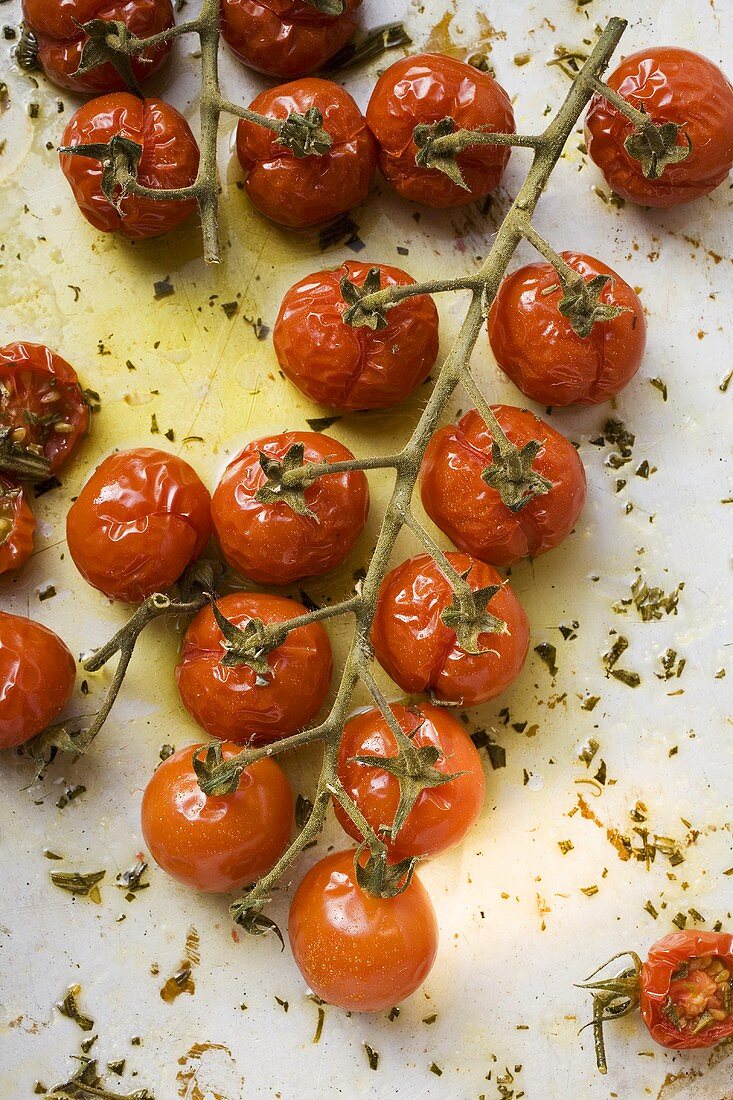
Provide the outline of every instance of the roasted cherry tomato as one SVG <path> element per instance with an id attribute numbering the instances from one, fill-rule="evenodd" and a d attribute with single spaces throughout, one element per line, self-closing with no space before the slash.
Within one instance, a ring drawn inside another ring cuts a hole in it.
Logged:
<path id="1" fill-rule="evenodd" d="M 441 752 L 433 768 L 444 774 L 456 774 L 456 778 L 447 783 L 424 789 L 393 841 L 389 837 L 388 829 L 393 823 L 400 799 L 400 789 L 398 777 L 378 765 L 359 763 L 355 757 L 397 757 L 397 742 L 381 712 L 376 707 L 358 713 L 345 724 L 339 752 L 338 772 L 341 783 L 373 829 L 387 843 L 391 856 L 401 858 L 434 856 L 460 843 L 478 819 L 483 805 L 485 782 L 480 757 L 470 738 L 461 725 L 444 709 L 422 703 L 408 707 L 391 703 L 391 709 L 398 723 L 417 749 L 431 746 Z M 362 837 L 355 825 L 334 799 L 335 814 L 347 833 L 360 842 Z"/>
<path id="2" fill-rule="evenodd" d="M 261 92 L 250 105 L 251 110 L 271 118 L 285 119 L 294 112 L 304 116 L 313 107 L 322 114 L 322 127 L 332 139 L 331 147 L 324 153 L 296 157 L 292 151 L 280 144 L 276 133 L 260 125 L 240 120 L 237 129 L 237 156 L 246 174 L 245 189 L 254 207 L 274 222 L 290 228 L 302 228 L 320 225 L 347 211 L 367 196 L 376 167 L 376 149 L 374 140 L 356 103 L 342 87 L 329 81 L 307 78 Z"/>
<path id="3" fill-rule="evenodd" d="M 55 633 L 35 621 L 0 611 L 0 750 L 24 744 L 43 730 L 57 718 L 68 702 L 74 685 L 76 668 L 74 658 L 66 646 Z"/>
<path id="4" fill-rule="evenodd" d="M 247 664 L 228 667 L 222 663 L 224 639 L 210 607 L 205 607 L 192 622 L 185 635 L 181 660 L 175 671 L 179 689 L 185 708 L 207 732 L 219 738 L 240 742 L 271 742 L 291 734 L 307 725 L 321 707 L 328 693 L 332 670 L 332 654 L 328 637 L 320 623 L 315 622 L 291 631 L 279 647 L 271 651 L 266 658 L 269 670 L 266 674 L 256 672 Z M 304 606 L 287 598 L 259 593 L 234 593 L 217 601 L 222 615 L 241 630 L 254 619 L 267 625 L 286 622 L 307 613 Z"/>
<path id="5" fill-rule="evenodd" d="M 342 320 L 348 306 L 341 293 L 340 284 L 344 277 L 361 289 L 371 270 L 379 273 L 380 288 L 408 285 L 415 281 L 402 270 L 385 265 L 347 261 L 337 269 L 318 272 L 299 281 L 285 295 L 273 333 L 274 347 L 281 369 L 294 385 L 311 399 L 344 411 L 385 408 L 400 402 L 425 380 L 437 357 L 439 344 L 437 308 L 427 294 L 409 298 L 386 312 L 387 326 L 376 330 L 367 326 L 351 327 Z"/>
<path id="6" fill-rule="evenodd" d="M 321 575 L 338 566 L 353 548 L 366 523 L 369 506 L 368 481 L 362 471 L 350 471 L 318 477 L 303 493 L 304 504 L 313 515 L 298 514 L 286 500 L 265 503 L 257 499 L 257 493 L 266 485 L 267 479 L 260 458 L 283 460 L 295 445 L 303 445 L 305 463 L 341 462 L 353 459 L 351 452 L 335 440 L 319 433 L 287 432 L 251 442 L 227 467 L 213 496 L 212 511 L 215 530 L 225 557 L 230 566 L 258 583 L 284 585 L 305 577 Z"/>
<path id="7" fill-rule="evenodd" d="M 404 198 L 438 208 L 464 205 L 485 197 L 499 185 L 510 154 L 508 146 L 476 145 L 457 155 L 456 160 L 466 185 L 464 189 L 436 167 L 421 167 L 415 163 L 419 150 L 413 138 L 415 126 L 435 124 L 447 118 L 453 120 L 457 129 L 514 133 L 515 124 L 509 96 L 493 77 L 464 62 L 440 54 L 422 54 L 397 61 L 384 72 L 375 86 L 367 110 L 367 122 L 379 145 L 379 168 L 389 183 Z"/>
<path id="8" fill-rule="evenodd" d="M 72 559 L 86 581 L 112 599 L 138 603 L 157 591 L 163 592 L 179 578 L 189 564 L 200 555 L 211 534 L 210 495 L 189 463 L 176 456 L 151 448 L 139 448 L 113 453 L 104 460 L 86 483 L 67 515 L 67 540 Z"/>
<path id="9" fill-rule="evenodd" d="M 326 1002 L 348 1011 L 376 1011 L 388 1009 L 413 994 L 426 978 L 434 962 L 438 943 L 438 930 L 434 910 L 428 894 L 416 875 L 403 893 L 391 898 L 372 897 L 355 882 L 354 850 L 335 852 L 316 863 L 302 880 L 292 901 L 289 920 L 289 938 L 295 960 L 309 988 Z"/>
<path id="10" fill-rule="evenodd" d="M 709 1047 L 733 1036 L 733 936 L 726 933 L 689 930 L 670 934 L 653 945 L 642 968 L 640 990 L 640 1006 L 643 1018 L 652 1037 L 663 1046 L 674 1049 L 685 1049 Z"/>
<path id="11" fill-rule="evenodd" d="M 457 424 L 448 425 L 435 433 L 426 451 L 421 473 L 421 491 L 423 506 L 430 517 L 458 548 L 481 560 L 496 566 L 508 566 L 527 556 L 536 556 L 558 545 L 573 529 L 583 508 L 586 496 L 586 480 L 584 468 L 576 449 L 563 435 L 528 411 L 505 405 L 493 405 L 492 410 L 509 441 L 521 449 L 532 440 L 542 445 L 532 464 L 534 472 L 553 483 L 548 493 L 533 497 L 517 510 L 512 510 L 502 501 L 499 491 L 488 484 L 481 475 L 493 465 L 492 448 L 494 437 L 477 410 L 469 410 Z"/>
<path id="12" fill-rule="evenodd" d="M 81 26 L 96 19 L 123 23 L 130 33 L 139 38 L 151 37 L 170 28 L 174 22 L 171 0 L 66 0 L 60 3 L 47 0 L 23 0 L 23 16 L 26 30 L 32 32 L 36 42 L 38 61 L 47 77 L 57 85 L 80 93 L 97 93 L 127 90 L 124 80 L 112 63 L 101 64 L 82 75 L 76 75 L 81 62 L 84 45 L 90 40 Z M 139 83 L 157 72 L 172 49 L 172 39 L 130 58 L 133 75 Z"/>
<path id="13" fill-rule="evenodd" d="M 143 186 L 164 189 L 186 188 L 195 182 L 199 163 L 199 149 L 186 120 L 174 107 L 159 99 L 140 99 L 128 93 L 113 93 L 90 101 L 77 110 L 64 131 L 62 145 L 66 147 L 110 142 L 117 134 L 141 146 L 143 151 L 137 169 L 137 181 Z M 160 236 L 177 226 L 192 214 L 196 207 L 195 200 L 157 200 L 128 194 L 120 202 L 120 211 L 107 200 L 101 186 L 103 167 L 101 161 L 84 156 L 61 153 L 60 164 L 83 215 L 94 227 L 105 232 L 120 232 L 134 240 Z"/>
<path id="14" fill-rule="evenodd" d="M 315 0 L 221 0 L 221 31 L 223 37 L 236 56 L 248 66 L 273 77 L 289 79 L 316 71 L 352 38 L 358 23 L 357 10 L 363 0 L 342 0 L 343 13 L 335 15 L 327 12 L 325 4 Z"/>
<path id="15" fill-rule="evenodd" d="M 274 760 L 261 759 L 242 771 L 236 791 L 225 796 L 208 796 L 200 789 L 193 766 L 193 754 L 206 745 L 191 745 L 177 751 L 162 763 L 152 775 L 143 794 L 141 816 L 143 837 L 153 858 L 169 875 L 188 886 L 207 893 L 222 893 L 248 885 L 269 872 L 283 853 L 289 841 L 293 823 L 293 794 L 283 769 Z M 240 751 L 241 747 L 224 743 L 221 750 L 225 761 Z"/>
<path id="16" fill-rule="evenodd" d="M 622 390 L 636 373 L 642 360 L 646 341 L 646 325 L 642 305 L 634 290 L 615 272 L 597 259 L 580 253 L 562 252 L 561 258 L 588 282 L 598 275 L 611 276 L 600 294 L 600 302 L 622 308 L 623 312 L 611 320 L 595 322 L 588 337 L 582 337 L 574 331 L 569 320 L 559 312 L 558 305 L 563 293 L 554 267 L 548 262 L 535 262 L 519 269 L 504 279 L 490 310 L 488 326 L 491 345 L 498 364 L 523 393 L 546 406 L 591 405 L 605 402 Z"/>
<path id="17" fill-rule="evenodd" d="M 26 498 L 25 489 L 0 475 L 0 574 L 17 569 L 23 565 L 31 555 L 33 550 L 33 538 L 35 527 L 35 518 Z"/>
<path id="18" fill-rule="evenodd" d="M 733 166 L 733 87 L 719 67 L 705 57 L 689 50 L 673 47 L 654 47 L 628 55 L 607 80 L 609 86 L 635 107 L 647 113 L 655 124 L 673 123 L 681 126 L 676 143 L 684 147 L 690 141 L 691 151 L 684 160 L 666 165 L 658 179 L 646 178 L 641 161 L 631 157 L 624 145 L 634 133 L 634 124 L 601 96 L 596 95 L 591 102 L 586 118 L 586 141 L 589 154 L 601 170 L 611 188 L 624 199 L 645 206 L 668 207 L 686 203 L 709 193 L 725 180 Z"/>
<path id="19" fill-rule="evenodd" d="M 72 366 L 45 346 L 26 342 L 16 342 L 0 348 L 0 429 L 11 428 L 13 441 L 29 453 L 44 457 L 50 465 L 50 473 L 55 473 L 64 463 L 89 427 L 89 409 L 75 371 Z"/>
<path id="20" fill-rule="evenodd" d="M 444 623 L 441 616 L 453 603 L 453 589 L 434 561 L 426 554 L 411 558 L 390 572 L 382 582 L 372 632 L 372 641 L 377 660 L 397 684 L 406 692 L 430 693 L 441 702 L 470 706 L 484 702 L 498 695 L 511 685 L 520 673 L 528 650 L 529 630 L 526 614 L 514 593 L 493 568 L 464 554 L 450 553 L 446 557 L 458 573 L 465 574 L 472 591 L 495 585 L 501 587 L 487 602 L 487 612 L 506 623 L 507 632 L 487 632 L 479 634 L 478 643 L 485 652 L 470 654 L 460 647 L 454 628 Z"/>

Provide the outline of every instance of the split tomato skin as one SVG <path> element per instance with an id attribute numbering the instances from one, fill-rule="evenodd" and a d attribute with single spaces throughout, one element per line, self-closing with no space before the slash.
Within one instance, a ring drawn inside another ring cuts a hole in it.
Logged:
<path id="1" fill-rule="evenodd" d="M 628 55 L 607 79 L 608 86 L 638 109 L 643 109 L 657 125 L 671 122 L 681 126 L 678 143 L 684 145 L 686 134 L 693 146 L 687 159 L 667 165 L 659 179 L 649 179 L 644 176 L 640 162 L 629 155 L 623 143 L 634 133 L 634 125 L 601 96 L 596 95 L 591 101 L 586 118 L 585 133 L 588 152 L 600 169 L 612 190 L 629 202 L 652 207 L 670 207 L 690 202 L 711 192 L 725 180 L 733 166 L 733 86 L 719 67 L 699 53 L 676 47 L 654 47 Z"/>
<path id="2" fill-rule="evenodd" d="M 670 934 L 653 945 L 642 967 L 640 993 L 640 1008 L 645 1023 L 652 1037 L 662 1046 L 673 1049 L 694 1049 L 710 1047 L 733 1036 L 733 1015 L 728 1011 L 724 1020 L 711 1022 L 695 1034 L 689 1027 L 679 1030 L 664 1011 L 669 999 L 679 1006 L 685 995 L 684 982 L 674 981 L 673 976 L 683 965 L 693 959 L 703 959 L 710 956 L 720 959 L 730 974 L 733 974 L 733 936 L 727 933 L 688 930 Z M 711 981 L 703 979 L 694 988 L 693 995 L 705 998 L 707 991 L 704 986 Z M 722 995 L 715 999 L 722 1004 Z"/>
<path id="3" fill-rule="evenodd" d="M 231 668 L 221 665 L 224 640 L 211 608 L 207 606 L 198 613 L 185 634 L 181 659 L 176 669 L 176 679 L 183 704 L 200 726 L 213 736 L 231 741 L 262 744 L 276 741 L 306 726 L 322 707 L 328 693 L 333 667 L 332 653 L 327 634 L 319 622 L 315 622 L 291 631 L 283 643 L 268 655 L 269 678 L 259 676 L 246 664 Z M 221 614 L 241 630 L 253 619 L 259 619 L 266 625 L 285 622 L 305 614 L 307 609 L 298 602 L 279 596 L 256 593 L 233 593 L 217 601 Z"/>
<path id="4" fill-rule="evenodd" d="M 384 72 L 376 84 L 367 109 L 367 122 L 379 145 L 379 167 L 386 180 L 404 198 L 436 208 L 445 208 L 465 205 L 485 197 L 499 185 L 510 155 L 508 146 L 475 145 L 455 158 L 468 188 L 462 188 L 437 168 L 417 166 L 415 159 L 419 150 L 412 136 L 416 125 L 437 123 L 447 117 L 452 118 L 460 129 L 515 133 L 515 123 L 509 96 L 493 77 L 459 60 L 441 54 L 422 54 L 398 60 Z"/>
<path id="5" fill-rule="evenodd" d="M 580 517 L 586 498 L 586 477 L 582 462 L 575 447 L 559 432 L 527 410 L 507 405 L 492 405 L 492 410 L 508 439 L 520 449 L 534 439 L 542 445 L 533 464 L 534 470 L 553 484 L 547 494 L 535 497 L 515 512 L 502 502 L 499 492 L 484 481 L 481 474 L 492 465 L 492 434 L 477 410 L 470 410 L 458 422 L 438 430 L 431 439 L 424 457 L 420 483 L 422 502 L 428 515 L 459 549 L 490 565 L 507 567 L 529 556 L 535 557 L 557 546 L 570 534 Z"/>
<path id="6" fill-rule="evenodd" d="M 294 958 L 309 988 L 326 1002 L 348 1011 L 370 1012 L 386 1010 L 410 996 L 425 980 L 434 962 L 438 944 L 438 927 L 433 907 L 427 892 L 415 874 L 404 892 L 392 898 L 371 897 L 357 884 L 354 866 L 355 850 L 334 852 L 315 864 L 301 881 L 292 901 L 289 920 L 289 938 Z"/>
<path id="7" fill-rule="evenodd" d="M 33 538 L 36 524 L 34 515 L 28 503 L 24 488 L 0 475 L 0 575 L 20 568 L 30 557 L 33 551 Z"/>
<path id="8" fill-rule="evenodd" d="M 525 395 L 546 406 L 595 405 L 609 400 L 621 391 L 635 375 L 642 361 L 646 343 L 646 324 L 642 305 L 633 288 L 612 269 L 597 259 L 581 253 L 563 252 L 560 257 L 588 282 L 599 274 L 611 278 L 601 293 L 601 301 L 621 308 L 625 311 L 609 321 L 595 322 L 588 337 L 580 337 L 557 308 L 562 295 L 556 270 L 549 262 L 535 262 L 520 268 L 504 279 L 490 310 L 488 325 L 490 343 L 499 366 Z"/>
<path id="9" fill-rule="evenodd" d="M 245 190 L 253 206 L 271 221 L 288 228 L 308 228 L 326 223 L 360 203 L 368 194 L 376 167 L 376 144 L 354 99 L 339 85 L 318 78 L 304 78 L 262 92 L 250 104 L 251 110 L 275 119 L 284 119 L 294 112 L 304 115 L 311 107 L 319 110 L 323 118 L 322 128 L 331 136 L 333 144 L 325 154 L 296 158 L 291 151 L 278 143 L 277 134 L 262 126 L 242 120 L 238 123 L 236 140 L 237 156 L 246 175 Z"/>
<path id="10" fill-rule="evenodd" d="M 141 602 L 155 592 L 165 592 L 202 552 L 211 535 L 210 495 L 193 468 L 181 458 L 153 448 L 137 448 L 113 453 L 100 464 L 85 485 L 67 514 L 67 540 L 72 559 L 84 579 L 111 599 L 130 603 Z"/>
<path id="11" fill-rule="evenodd" d="M 494 585 L 502 586 L 488 603 L 488 611 L 507 624 L 508 633 L 483 633 L 478 641 L 487 651 L 476 655 L 467 653 L 459 646 L 454 630 L 442 622 L 441 613 L 452 604 L 452 587 L 427 553 L 411 558 L 392 570 L 382 583 L 371 635 L 376 659 L 393 680 L 407 693 L 431 693 L 439 702 L 468 706 L 477 705 L 497 696 L 509 687 L 520 673 L 528 651 L 529 629 L 527 617 L 517 597 L 493 567 L 464 554 L 450 552 L 446 556 L 458 573 L 465 574 L 472 590 Z"/>
<path id="12" fill-rule="evenodd" d="M 68 702 L 74 686 L 76 671 L 75 661 L 69 649 L 53 631 L 32 620 L 0 611 L 0 749 L 8 749 L 24 744 L 56 720 Z"/>
<path id="13" fill-rule="evenodd" d="M 236 56 L 247 66 L 272 77 L 289 80 L 318 70 L 353 37 L 358 25 L 358 10 L 363 0 L 347 0 L 343 14 L 334 16 L 319 12 L 315 6 L 303 0 L 222 0 L 221 5 L 221 26 L 222 36 Z"/>
<path id="14" fill-rule="evenodd" d="M 25 25 L 32 31 L 38 44 L 38 60 L 45 74 L 54 84 L 78 93 L 96 94 L 126 90 L 125 82 L 111 63 L 99 65 L 83 75 L 76 75 L 87 37 L 80 25 L 98 19 L 122 22 L 132 34 L 139 38 L 151 37 L 172 27 L 174 22 L 173 8 L 170 0 L 65 0 L 61 3 L 50 0 L 23 0 L 23 17 Z M 130 58 L 132 71 L 137 81 L 141 82 L 158 72 L 172 50 L 172 39 Z"/>
<path id="15" fill-rule="evenodd" d="M 286 849 L 293 827 L 294 807 L 292 790 L 283 769 L 273 760 L 261 759 L 242 771 L 237 788 L 231 795 L 208 796 L 200 790 L 193 765 L 193 752 L 206 749 L 207 745 L 191 745 L 177 751 L 162 763 L 151 776 L 143 795 L 141 811 L 142 833 L 152 857 L 165 872 L 185 885 L 204 893 L 225 893 L 250 884 L 269 872 Z M 240 751 L 240 746 L 224 743 L 221 748 L 226 761 Z"/>
<path id="16" fill-rule="evenodd" d="M 287 432 L 250 442 L 226 469 L 213 495 L 212 508 L 214 527 L 226 561 L 234 569 L 260 584 L 286 585 L 300 579 L 327 573 L 341 563 L 353 548 L 366 523 L 369 507 L 369 489 L 365 474 L 358 470 L 324 475 L 304 490 L 305 504 L 317 518 L 297 514 L 287 502 L 265 503 L 256 500 L 256 494 L 267 482 L 260 463 L 260 453 L 281 460 L 295 444 L 304 445 L 304 463 L 340 462 L 354 459 L 352 453 L 337 441 L 321 433 Z"/>
<path id="17" fill-rule="evenodd" d="M 72 116 L 63 134 L 62 145 L 66 147 L 99 143 L 106 144 L 118 134 L 142 146 L 143 150 L 137 172 L 138 182 L 143 186 L 162 189 L 177 189 L 194 185 L 201 153 L 185 118 L 167 102 L 157 98 L 140 99 L 126 91 L 102 96 L 86 103 Z M 60 153 L 60 165 L 83 215 L 93 227 L 104 232 L 119 232 L 134 240 L 158 237 L 168 232 L 186 220 L 196 209 L 195 199 L 158 200 L 129 194 L 120 201 L 120 212 L 106 199 L 101 186 L 103 168 L 100 161 L 84 156 Z"/>

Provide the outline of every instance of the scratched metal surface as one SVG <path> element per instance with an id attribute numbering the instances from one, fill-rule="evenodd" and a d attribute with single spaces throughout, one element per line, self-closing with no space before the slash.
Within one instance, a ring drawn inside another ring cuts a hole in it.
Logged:
<path id="1" fill-rule="evenodd" d="M 730 366 L 731 190 L 727 185 L 692 207 L 656 214 L 607 204 L 604 182 L 580 153 L 577 135 L 544 196 L 536 222 L 557 247 L 581 248 L 608 261 L 641 289 L 651 329 L 646 362 L 613 411 L 636 434 L 633 461 L 619 473 L 605 464 L 610 448 L 593 445 L 611 408 L 556 414 L 552 421 L 580 443 L 591 489 L 586 513 L 563 549 L 514 570 L 513 582 L 529 613 L 534 641 L 556 645 L 559 669 L 554 680 L 534 652 L 513 691 L 470 716 L 506 748 L 506 768 L 488 771 L 486 811 L 466 845 L 421 872 L 438 908 L 442 940 L 435 971 L 394 1021 L 327 1010 L 322 1037 L 315 1045 L 316 1011 L 289 956 L 273 940 L 233 942 L 224 899 L 196 897 L 151 868 L 148 888 L 130 904 L 113 883 L 142 847 L 137 806 L 162 744 L 192 743 L 199 733 L 177 701 L 172 672 L 178 639 L 171 627 L 154 627 L 145 635 L 112 718 L 87 759 L 53 769 L 43 783 L 29 788 L 26 763 L 2 760 L 0 951 L 1 1020 L 0 1096 L 18 1098 L 68 1077 L 83 1034 L 52 1007 L 72 982 L 82 984 L 81 1005 L 94 1019 L 99 1061 L 126 1058 L 121 1092 L 147 1086 L 159 1100 L 346 1096 L 678 1099 L 723 1100 L 733 1097 L 731 1049 L 679 1058 L 654 1046 L 636 1017 L 609 1029 L 609 1076 L 596 1075 L 589 1031 L 577 1038 L 590 1006 L 572 984 L 617 950 L 646 947 L 693 907 L 708 926 L 730 923 L 732 755 L 730 534 L 730 393 L 717 388 Z M 270 340 L 257 341 L 246 317 L 272 324 L 282 293 L 299 276 L 351 254 L 342 246 L 321 257 L 311 241 L 290 237 L 253 215 L 237 187 L 227 125 L 222 147 L 224 264 L 216 271 L 202 266 L 197 225 L 143 246 L 95 233 L 77 213 L 51 150 L 75 102 L 14 69 L 5 39 L 0 51 L 11 104 L 0 116 L 3 339 L 44 340 L 74 363 L 84 381 L 102 394 L 103 409 L 61 489 L 40 499 L 37 553 L 19 578 L 1 581 L 1 606 L 50 624 L 78 654 L 106 640 L 125 613 L 82 584 L 65 552 L 63 520 L 68 501 L 100 458 L 116 446 L 161 443 L 192 461 L 210 486 L 240 442 L 321 414 L 278 376 Z M 567 78 L 547 65 L 556 44 L 577 45 L 612 13 L 631 16 L 624 53 L 651 41 L 687 44 L 718 60 L 733 57 L 733 10 L 727 1 L 639 0 L 634 5 L 595 0 L 579 11 L 571 0 L 475 6 L 467 0 L 367 0 L 364 19 L 370 26 L 403 15 L 416 46 L 470 52 L 483 45 L 514 100 L 520 128 L 533 133 L 547 106 L 560 104 Z M 378 192 L 355 214 L 369 259 L 404 264 L 418 279 L 440 269 L 468 273 L 485 254 L 494 224 L 525 170 L 524 154 L 516 152 L 492 213 L 420 214 Z M 424 400 L 419 396 L 392 413 L 338 420 L 330 430 L 360 455 L 404 441 Z M 628 595 L 637 571 L 667 591 L 684 581 L 677 615 L 643 623 L 633 606 L 621 617 L 611 606 Z M 641 846 L 630 815 L 638 799 L 647 804 L 649 833 L 674 838 L 685 861 L 620 859 L 618 834 Z M 344 592 L 375 538 L 388 481 L 377 475 L 369 529 L 338 574 L 304 586 L 315 599 Z M 176 66 L 157 81 L 174 103 L 195 119 L 195 63 L 188 43 L 176 47 Z M 99 905 L 52 888 L 49 870 L 106 869 Z M 622 663 L 643 677 L 636 691 L 605 677 L 602 662 L 616 629 L 631 642 Z M 474 361 L 492 398 L 518 400 L 481 341 Z M 183 962 L 188 931 L 195 989 L 166 1004 L 159 989 Z M 247 100 L 261 83 L 225 58 L 223 79 L 230 94 Z M 444 350 L 457 331 L 464 301 L 440 301 Z M 316 759 L 309 755 L 287 763 L 296 790 L 309 793 Z M 680 680 L 662 681 L 660 657 L 670 647 L 687 660 Z M 111 673 L 90 677 L 91 695 L 72 700 L 75 714 L 97 701 Z M 293 880 L 339 835 L 334 825 L 293 872 Z M 374 71 L 348 76 L 347 85 L 365 104 Z M 82 783 L 88 791 L 62 810 L 55 806 L 66 785 Z M 152 283 L 169 275 L 176 294 L 156 303 Z M 591 735 L 601 744 L 590 770 L 578 755 Z M 0 9 L 0 23 L 16 24 L 19 9 L 13 0 Z M 339 655 L 347 644 L 345 625 L 329 627 Z M 595 774 L 605 760 L 606 786 L 578 784 Z M 368 1068 L 364 1042 L 381 1055 L 376 1073 Z M 151 414 L 176 442 L 150 435 Z M 557 627 L 577 621 L 576 639 L 564 641 Z M 240 313 L 228 319 L 220 304 L 237 299 Z M 50 582 L 58 595 L 41 603 L 37 593 Z M 580 706 L 587 694 L 601 696 L 592 713 Z M 645 458 L 653 470 L 647 480 L 633 473 Z M 286 891 L 272 907 L 285 920 Z M 41 105 L 36 122 L 27 117 L 30 101 Z M 667 384 L 667 402 L 649 379 Z M 51 865 L 44 847 L 65 857 Z"/>

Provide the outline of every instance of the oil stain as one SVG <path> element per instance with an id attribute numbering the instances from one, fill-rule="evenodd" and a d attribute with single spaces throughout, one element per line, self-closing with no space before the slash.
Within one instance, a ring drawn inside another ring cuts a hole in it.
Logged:
<path id="1" fill-rule="evenodd" d="M 196 928 L 191 925 L 186 936 L 184 958 L 180 964 L 179 969 L 165 981 L 160 990 L 160 996 L 167 1003 L 172 1003 L 182 994 L 194 995 L 195 989 L 195 984 L 192 974 L 193 969 L 200 964 L 200 937 Z"/>
<path id="2" fill-rule="evenodd" d="M 431 31 L 426 44 L 426 52 L 443 53 L 460 60 L 465 60 L 478 54 L 491 52 L 493 41 L 506 39 L 506 32 L 496 29 L 486 15 L 480 11 L 476 13 L 477 34 L 468 35 L 465 42 L 461 41 L 462 35 L 454 33 L 455 10 L 447 10 Z"/>
<path id="3" fill-rule="evenodd" d="M 235 1061 L 229 1049 L 222 1044 L 208 1043 L 194 1043 L 178 1061 L 180 1068 L 176 1076 L 178 1087 L 178 1096 L 187 1100 L 239 1100 L 244 1080 L 237 1071 Z"/>

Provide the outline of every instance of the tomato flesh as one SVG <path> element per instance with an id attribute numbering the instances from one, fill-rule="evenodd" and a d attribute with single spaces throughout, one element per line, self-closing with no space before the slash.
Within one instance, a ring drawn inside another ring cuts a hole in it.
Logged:
<path id="1" fill-rule="evenodd" d="M 640 1006 L 644 1020 L 653 1038 L 663 1046 L 675 1049 L 686 1049 L 710 1047 L 733 1035 L 733 936 L 725 933 L 685 931 L 667 936 L 652 947 L 642 968 Z"/>

